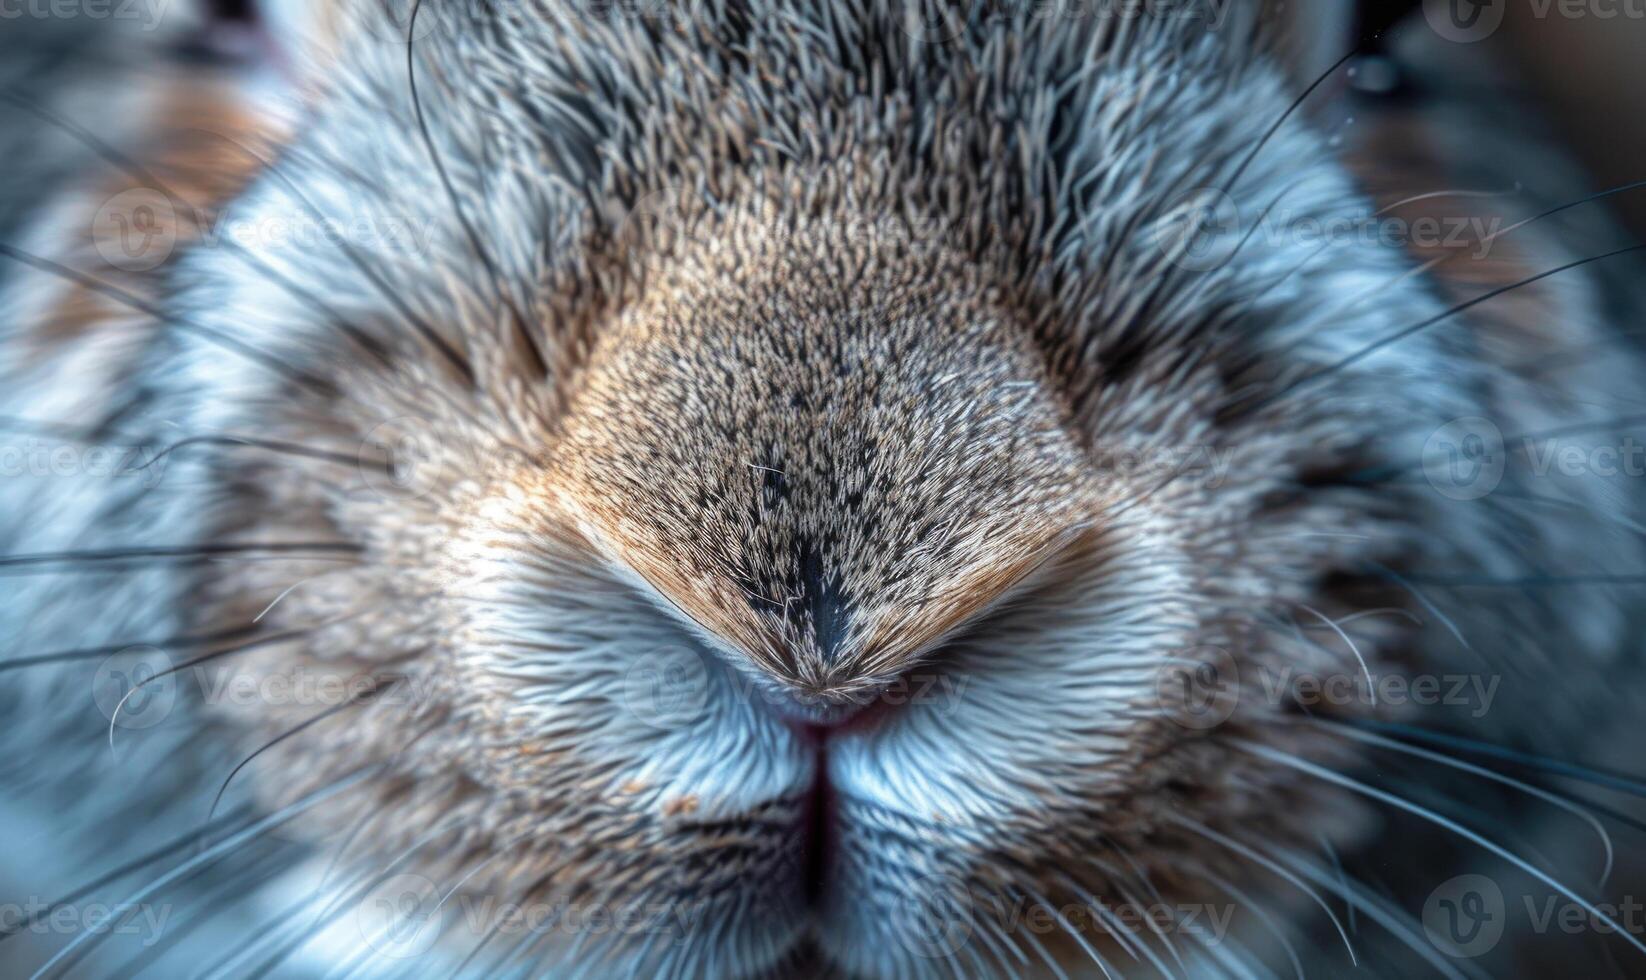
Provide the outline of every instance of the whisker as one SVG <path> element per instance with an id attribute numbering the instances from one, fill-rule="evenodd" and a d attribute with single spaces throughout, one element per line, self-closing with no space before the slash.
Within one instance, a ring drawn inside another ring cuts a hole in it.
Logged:
<path id="1" fill-rule="evenodd" d="M 1303 604 L 1298 604 L 1300 608 L 1314 616 L 1339 636 L 1348 646 L 1361 666 L 1367 684 L 1367 688 L 1372 708 L 1377 706 L 1375 686 L 1369 666 L 1357 646 L 1349 636 L 1339 625 L 1324 614 L 1310 606 Z"/>
<path id="2" fill-rule="evenodd" d="M 1063 913 L 1042 896 L 1036 895 L 1035 899 L 1054 911 L 1061 927 L 1072 936 L 1086 955 L 1105 976 L 1112 979 L 1114 975 L 1111 964 L 1096 949 L 1079 929 L 1074 928 Z M 1074 886 L 1074 892 L 1093 909 L 1103 914 L 1101 903 L 1083 888 L 1079 887 L 1072 877 L 1061 875 L 1066 885 Z M 1137 961 L 1138 955 L 1130 942 L 1122 938 L 1122 934 L 1105 917 L 1105 922 L 1114 933 L 1116 941 Z M 1170 973 L 1154 953 L 1144 945 L 1144 954 L 1161 970 L 1162 976 L 1170 977 Z"/>
<path id="3" fill-rule="evenodd" d="M 223 829 L 231 825 L 246 821 L 254 809 L 248 805 L 235 808 L 211 828 L 197 828 L 123 864 L 79 886 L 47 905 L 39 912 L 22 920 L 17 924 L 0 931 L 0 943 L 44 919 L 57 909 L 78 901 L 125 876 L 185 849 L 199 840 L 203 832 Z"/>
<path id="4" fill-rule="evenodd" d="M 154 640 L 143 640 L 58 652 L 8 660 L 0 661 L 0 672 L 41 665 L 102 658 L 136 647 L 177 648 L 188 648 L 243 638 L 258 632 L 252 627 L 241 627 L 208 634 L 177 636 Z"/>
<path id="5" fill-rule="evenodd" d="M 360 456 L 314 449 L 299 444 L 234 435 L 215 436 L 193 436 L 174 443 L 155 454 L 153 458 L 134 468 L 138 470 L 147 470 L 176 451 L 199 445 L 226 447 L 246 447 L 348 466 L 367 465 L 392 475 L 393 468 L 390 462 L 364 458 Z"/>
<path id="6" fill-rule="evenodd" d="M 67 117 L 32 99 L 12 93 L 0 92 L 0 97 L 24 109 L 43 121 L 69 134 L 105 161 L 143 185 L 154 189 L 177 201 L 188 202 L 142 164 Z M 312 292 L 301 287 L 228 235 L 218 237 L 216 243 L 325 317 L 331 325 L 386 365 L 391 363 L 382 344 L 364 333 Z"/>
<path id="7" fill-rule="evenodd" d="M 213 863 L 231 852 L 360 782 L 375 768 L 366 767 L 263 818 L 196 855 L 137 891 L 120 905 L 135 905 L 164 887 L 200 867 Z M 32 974 L 30 980 L 39 980 L 65 959 L 101 933 L 84 932 L 74 939 Z"/>
<path id="8" fill-rule="evenodd" d="M 322 900 L 317 892 L 310 892 L 281 910 L 263 924 L 263 934 L 245 944 L 233 946 L 195 975 L 200 980 L 226 973 L 228 967 L 247 957 L 297 919 L 303 911 Z"/>
<path id="9" fill-rule="evenodd" d="M 1565 798 L 1500 773 L 1437 753 L 1349 726 L 1315 719 L 1312 723 L 1317 727 L 1332 731 L 1340 736 L 1420 758 L 1493 781 L 1533 796 L 1572 814 L 1590 825 L 1602 842 L 1605 853 L 1604 867 L 1599 879 L 1599 886 L 1603 889 L 1612 872 L 1615 858 L 1612 839 L 1600 822 L 1580 806 Z"/>
<path id="10" fill-rule="evenodd" d="M 223 781 L 213 799 L 204 823 L 209 824 L 234 777 L 248 765 L 265 752 L 298 735 L 325 720 L 335 716 L 348 709 L 367 703 L 375 694 L 394 688 L 400 681 L 396 681 L 383 688 L 374 688 L 357 694 L 340 704 L 331 707 L 293 726 L 257 748 L 236 764 Z"/>
<path id="11" fill-rule="evenodd" d="M 524 344 L 539 377 L 546 377 L 549 372 L 547 361 L 539 344 L 527 328 L 525 318 L 505 290 L 503 277 L 463 207 L 429 129 L 417 85 L 415 64 L 416 40 L 416 24 L 424 0 L 415 0 L 410 15 L 407 31 L 406 67 L 409 92 L 420 134 L 454 214 L 469 240 L 472 250 L 497 288 L 501 299 L 510 314 L 516 334 Z"/>
<path id="12" fill-rule="evenodd" d="M 1529 224 L 1582 205 L 1646 186 L 1646 180 L 1639 180 L 1619 185 L 1600 191 L 1566 204 L 1551 208 L 1494 232 L 1481 240 L 1481 245 L 1486 245 L 1505 235 Z"/>
<path id="13" fill-rule="evenodd" d="M 1023 939 L 1029 943 L 1039 958 L 1046 966 L 1050 972 L 1060 980 L 1070 980 L 1068 975 L 1035 934 L 1033 929 L 1020 930 Z M 1113 976 L 1107 969 L 1102 967 L 1101 960 L 1097 960 L 1106 978 L 1114 980 Z M 1060 910 L 1055 910 L 1057 921 L 1062 924 L 1063 918 Z M 1067 930 L 1071 936 L 1077 936 L 1076 931 L 1067 926 Z M 1050 902 L 1045 902 L 1047 908 L 1053 908 Z M 1036 899 L 1044 902 L 1045 899 Z"/>
<path id="14" fill-rule="evenodd" d="M 243 644 L 204 654 L 157 672 L 138 681 L 121 698 L 110 715 L 110 723 L 108 731 L 108 741 L 111 752 L 114 747 L 114 734 L 118 719 L 126 702 L 148 684 L 192 667 L 221 658 L 309 636 L 319 627 L 274 633 Z"/>
<path id="15" fill-rule="evenodd" d="M 1295 875 L 1265 855 L 1237 840 L 1221 833 L 1191 818 L 1174 813 L 1167 816 L 1169 821 L 1208 839 L 1256 863 L 1296 887 L 1317 904 L 1328 916 L 1343 942 L 1353 965 L 1359 966 L 1357 955 L 1346 931 L 1334 910 L 1318 893 Z"/>
<path id="16" fill-rule="evenodd" d="M 173 928 L 166 935 L 166 943 L 157 942 L 111 972 L 111 976 L 136 977 L 173 949 L 178 948 L 181 942 L 213 920 L 219 914 L 233 907 L 235 903 L 268 887 L 290 870 L 290 864 L 277 849 L 260 866 L 253 864 L 236 875 L 228 876 L 219 886 L 203 895 L 199 901 L 200 910 L 179 928 Z"/>
<path id="17" fill-rule="evenodd" d="M 252 841 L 245 846 L 246 863 L 214 888 L 210 888 L 200 900 L 204 913 L 190 916 L 181 928 L 175 928 L 176 916 L 168 919 L 161 935 L 157 935 L 127 964 L 108 975 L 130 977 L 171 950 L 180 940 L 203 924 L 235 898 L 244 898 L 256 888 L 289 870 L 289 859 L 282 855 L 279 843 L 264 848 L 264 854 L 255 853 L 263 841 Z M 94 952 L 100 940 L 88 944 L 58 965 L 62 975 L 68 975 L 78 963 Z M 203 866 L 191 872 L 177 883 L 181 885 L 205 877 L 212 869 Z M 118 913 L 123 911 L 138 912 L 137 907 L 118 907 L 109 921 L 108 935 L 118 931 Z"/>
<path id="18" fill-rule="evenodd" d="M 1379 801 L 1425 820 L 1472 842 L 1554 889 L 1615 930 L 1627 941 L 1641 952 L 1646 954 L 1646 943 L 1627 931 L 1616 921 L 1566 885 L 1496 843 L 1441 814 L 1327 768 L 1278 750 L 1242 739 L 1230 739 L 1228 744 L 1265 759 L 1297 770 Z"/>
<path id="19" fill-rule="evenodd" d="M 336 242 L 338 248 L 353 267 L 363 275 L 381 297 L 393 307 L 398 314 L 464 378 L 471 390 L 476 382 L 471 364 L 422 316 L 412 309 L 406 301 L 358 251 L 346 236 L 339 236 Z M 270 160 L 228 136 L 220 136 L 263 165 L 262 172 L 280 182 L 314 220 L 325 226 L 325 216 L 276 161 Z"/>
<path id="20" fill-rule="evenodd" d="M 1383 577 L 1395 583 L 1419 602 L 1428 613 L 1436 618 L 1448 631 L 1464 650 L 1473 652 L 1473 649 L 1455 622 L 1407 578 L 1385 565 L 1375 562 L 1369 563 Z"/>
<path id="21" fill-rule="evenodd" d="M 364 549 L 360 545 L 350 542 L 322 541 L 318 542 L 285 542 L 233 544 L 221 543 L 174 547 L 151 547 L 145 546 L 116 549 L 97 549 L 0 556 L 0 568 L 18 568 L 51 564 L 92 565 L 138 561 L 169 562 L 190 562 L 226 556 L 249 555 L 293 555 L 299 558 L 311 557 L 310 553 L 321 555 L 340 554 L 360 554 Z"/>
<path id="22" fill-rule="evenodd" d="M 1183 976 L 1187 976 L 1189 971 L 1180 951 L 1168 932 L 1151 916 L 1143 916 L 1145 925 L 1156 937 L 1172 958 Z M 1128 853 L 1117 846 L 1116 850 L 1132 868 L 1134 876 L 1157 906 L 1167 907 L 1165 899 L 1136 862 Z M 1146 907 L 1122 884 L 1116 883 L 1114 887 L 1124 900 L 1137 908 Z M 1171 980 L 1172 972 L 1162 967 L 1157 967 L 1167 980 Z M 1140 940 L 1140 946 L 1147 951 L 1149 946 Z"/>
<path id="23" fill-rule="evenodd" d="M 169 314 L 131 292 L 87 274 L 1 242 L 0 255 L 106 297 L 176 328 L 196 335 L 272 371 L 325 397 L 334 397 L 339 393 L 332 383 L 298 368 L 277 357 L 204 325 Z"/>
<path id="24" fill-rule="evenodd" d="M 1273 856 L 1298 874 L 1341 898 L 1349 907 L 1357 909 L 1380 927 L 1401 941 L 1447 980 L 1489 980 L 1487 976 L 1465 961 L 1454 961 L 1444 956 L 1426 939 L 1401 920 L 1400 916 L 1369 891 L 1351 880 L 1337 881 L 1309 864 L 1278 850 Z"/>
<path id="25" fill-rule="evenodd" d="M 1254 413 L 1315 384 L 1365 359 L 1378 351 L 1475 307 L 1512 291 L 1576 268 L 1621 255 L 1646 249 L 1646 244 L 1637 244 L 1571 262 L 1522 279 L 1514 283 L 1493 289 L 1413 325 L 1399 330 L 1362 347 L 1334 363 L 1297 379 L 1246 408 L 1247 413 Z"/>
<path id="26" fill-rule="evenodd" d="M 1230 193 L 1257 157 L 1284 125 L 1303 105 L 1313 93 L 1345 64 L 1356 56 L 1363 46 L 1365 40 L 1358 40 L 1353 48 L 1332 64 L 1295 98 L 1282 115 L 1274 121 L 1241 162 L 1223 188 L 1225 194 Z"/>
<path id="27" fill-rule="evenodd" d="M 1345 719 L 1341 724 L 1381 730 L 1425 742 L 1461 749 L 1480 755 L 1502 759 L 1553 775 L 1563 776 L 1637 797 L 1646 798 L 1646 782 L 1631 776 L 1537 755 L 1451 733 L 1428 730 L 1415 726 L 1364 719 L 1352 721 Z"/>
<path id="28" fill-rule="evenodd" d="M 1202 868 L 1197 872 L 1250 910 L 1282 946 L 1292 966 L 1298 980 L 1305 980 L 1305 975 L 1300 958 L 1282 926 L 1275 920 L 1273 916 L 1247 893 L 1222 876 L 1206 868 Z"/>

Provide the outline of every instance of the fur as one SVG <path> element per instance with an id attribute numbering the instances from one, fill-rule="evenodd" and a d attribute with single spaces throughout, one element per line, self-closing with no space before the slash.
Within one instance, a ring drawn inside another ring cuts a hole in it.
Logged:
<path id="1" fill-rule="evenodd" d="M 91 549 L 229 547 L 208 559 L 5 566 L 12 655 L 153 643 L 176 665 L 177 706 L 154 730 L 118 731 L 114 762 L 84 688 L 96 660 L 11 673 L 3 696 L 35 769 L 17 805 L 28 811 L 98 787 L 80 822 L 136 821 L 141 839 L 204 819 L 224 776 L 255 751 L 218 806 L 293 817 L 278 832 L 309 857 L 292 894 L 319 896 L 313 955 L 329 958 L 325 926 L 409 878 L 459 903 L 672 911 L 669 930 L 494 935 L 450 914 L 429 951 L 386 967 L 448 972 L 468 957 L 575 975 L 757 976 L 791 969 L 885 978 L 1125 965 L 1235 975 L 1281 954 L 1256 920 L 1229 937 L 1071 928 L 1045 938 L 1004 924 L 1014 902 L 1205 905 L 1256 891 L 1301 935 L 1320 912 L 1285 882 L 1316 874 L 1321 843 L 1351 856 L 1389 845 L 1377 802 L 1318 771 L 1366 779 L 1371 748 L 1319 719 L 1417 721 L 1414 707 L 1361 700 L 1320 708 L 1266 684 L 1304 668 L 1334 678 L 1494 677 L 1540 711 L 1427 718 L 1475 737 L 1582 746 L 1603 676 L 1626 684 L 1638 661 L 1621 586 L 1522 591 L 1513 582 L 1640 569 L 1635 487 L 1592 478 L 1558 484 L 1559 507 L 1521 504 L 1549 484 L 1512 461 L 1496 493 L 1456 500 L 1422 478 L 1432 435 L 1457 419 L 1488 418 L 1504 436 L 1574 428 L 1573 446 L 1617 445 L 1610 419 L 1639 368 L 1628 351 L 1566 379 L 1533 371 L 1550 338 L 1474 310 L 1448 315 L 1448 269 L 1383 243 L 1267 236 L 1252 227 L 1280 201 L 1293 224 L 1374 210 L 1347 164 L 1300 114 L 1259 17 L 1238 5 L 1218 27 L 1185 17 L 1042 17 L 1034 8 L 972 4 L 959 15 L 887 0 L 706 2 L 644 11 L 429 2 L 389 18 L 364 3 L 291 135 L 210 223 L 252 229 L 244 241 L 199 240 L 157 273 L 120 276 L 161 314 L 122 309 L 66 333 L 40 274 L 12 277 L 6 355 L 9 414 L 82 426 L 82 439 L 169 450 L 162 480 L 9 480 L 3 550 L 15 556 Z M 1603 342 L 1610 328 L 1585 271 L 1515 299 L 1548 304 L 1563 347 Z M 1175 701 L 1178 680 L 1208 670 L 1225 681 L 1213 725 Z M 1375 962 L 1450 965 L 1394 928 L 1361 950 Z M 1203 200 L 1237 215 L 1209 243 L 1177 233 Z M 1426 827 L 1412 858 L 1449 868 L 1468 844 Z M 382 937 L 340 927 L 344 965 L 377 962 Z M 344 686 L 346 699 L 269 696 L 270 679 Z M 1512 269 L 1563 247 L 1534 225 Z M 237 914 L 254 923 L 278 909 L 272 885 Z M 236 677 L 262 684 L 247 703 L 220 696 Z M 245 638 L 176 644 L 242 627 Z"/>

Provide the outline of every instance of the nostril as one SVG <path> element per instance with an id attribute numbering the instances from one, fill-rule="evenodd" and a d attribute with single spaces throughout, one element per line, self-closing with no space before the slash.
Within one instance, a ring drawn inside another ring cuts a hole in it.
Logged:
<path id="1" fill-rule="evenodd" d="M 205 61 L 229 64 L 244 64 L 259 61 L 270 56 L 270 46 L 257 0 L 205 0 L 200 7 L 202 18 L 200 25 L 181 41 L 183 53 Z"/>
<path id="2" fill-rule="evenodd" d="M 228 22 L 251 23 L 258 19 L 257 0 L 208 0 L 204 5 L 207 16 L 213 22 Z"/>

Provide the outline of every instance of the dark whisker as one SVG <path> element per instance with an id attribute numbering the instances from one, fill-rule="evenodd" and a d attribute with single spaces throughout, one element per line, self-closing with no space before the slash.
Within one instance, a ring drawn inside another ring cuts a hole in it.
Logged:
<path id="1" fill-rule="evenodd" d="M 1257 864 L 1296 887 L 1315 902 L 1326 914 L 1338 933 L 1347 951 L 1352 964 L 1359 966 L 1358 957 L 1346 931 L 1334 910 L 1320 895 L 1275 861 L 1240 841 L 1223 834 L 1200 822 L 1179 814 L 1169 814 L 1168 820 L 1200 836 L 1204 837 Z"/>
<path id="2" fill-rule="evenodd" d="M 1384 348 L 1466 311 L 1505 294 L 1575 268 L 1621 255 L 1646 249 L 1646 244 L 1637 244 L 1583 259 L 1577 260 L 1492 290 L 1456 305 L 1423 321 L 1400 330 L 1362 347 L 1333 364 L 1306 375 L 1286 385 L 1247 408 L 1248 413 L 1256 412 L 1298 392 L 1355 364 Z"/>
<path id="3" fill-rule="evenodd" d="M 1479 755 L 1516 763 L 1544 773 L 1576 779 L 1597 786 L 1646 799 L 1646 782 L 1631 775 L 1542 756 L 1450 733 L 1429 730 L 1399 723 L 1343 719 L 1334 723 L 1377 730 L 1428 743 L 1460 749 Z"/>
<path id="4" fill-rule="evenodd" d="M 464 355 L 459 352 L 385 280 L 379 271 L 343 235 L 336 242 L 338 248 L 353 267 L 362 274 L 384 300 L 464 378 L 469 387 L 474 387 L 475 377 L 472 366 Z M 281 166 L 227 137 L 223 137 L 263 165 L 263 172 L 279 181 L 317 223 L 326 224 L 324 215 L 284 170 Z"/>
<path id="5" fill-rule="evenodd" d="M 233 435 L 218 436 L 195 436 L 184 439 L 170 445 L 156 454 L 153 458 L 134 468 L 138 470 L 146 470 L 176 451 L 197 445 L 207 445 L 231 447 L 248 447 L 348 466 L 359 465 L 369 465 L 391 475 L 394 469 L 388 461 L 368 460 L 357 456 L 315 449 L 298 444 Z"/>
<path id="6" fill-rule="evenodd" d="M 135 647 L 176 648 L 185 648 L 235 640 L 255 634 L 258 630 L 254 627 L 242 627 L 206 634 L 176 636 L 155 640 L 141 640 L 58 652 L 8 660 L 0 661 L 0 672 L 46 664 L 70 662 L 106 657 Z"/>
<path id="7" fill-rule="evenodd" d="M 339 392 L 331 382 L 302 370 L 266 352 L 191 320 L 169 314 L 131 292 L 87 274 L 0 242 L 0 255 L 54 276 L 106 297 L 176 328 L 197 335 L 326 397 L 334 397 Z"/>
<path id="8" fill-rule="evenodd" d="M 1347 879 L 1335 879 L 1310 864 L 1287 853 L 1282 849 L 1277 849 L 1273 857 L 1304 878 L 1340 897 L 1350 909 L 1357 909 L 1373 922 L 1404 943 L 1442 976 L 1452 980 L 1465 980 L 1465 974 L 1458 971 L 1466 969 L 1468 976 L 1487 980 L 1486 975 L 1465 961 L 1450 961 L 1437 950 L 1432 943 L 1400 919 L 1398 912 L 1364 886 Z"/>
<path id="9" fill-rule="evenodd" d="M 364 767 L 271 814 L 256 820 L 244 829 L 230 835 L 156 879 L 119 904 L 123 906 L 136 904 L 173 882 L 185 877 L 196 869 L 216 862 L 236 850 L 365 779 L 376 767 Z M 85 944 L 106 933 L 86 930 L 60 950 L 36 971 L 35 977 L 44 976 Z"/>
<path id="10" fill-rule="evenodd" d="M 1429 761 L 1501 784 L 1547 802 L 1576 816 L 1587 823 L 1599 836 L 1605 852 L 1605 862 L 1598 882 L 1603 888 L 1613 869 L 1615 854 L 1610 836 L 1599 822 L 1581 806 L 1559 795 L 1483 767 L 1451 758 L 1440 753 L 1409 745 L 1397 740 L 1360 730 L 1353 726 L 1338 725 L 1315 718 L 1312 722 L 1315 726 L 1361 742 Z"/>
<path id="11" fill-rule="evenodd" d="M 234 906 L 235 902 L 257 893 L 291 870 L 291 862 L 278 846 L 260 861 L 255 861 L 234 875 L 227 876 L 199 899 L 197 912 L 180 926 L 172 929 L 165 936 L 166 942 L 157 941 L 111 972 L 111 976 L 136 977 L 168 952 L 179 947 L 183 940 L 197 931 L 219 914 Z"/>
<path id="12" fill-rule="evenodd" d="M 254 809 L 249 804 L 233 809 L 214 825 L 207 827 L 200 827 L 176 838 L 159 847 L 118 866 L 79 886 L 44 907 L 41 911 L 0 932 L 0 943 L 51 915 L 57 909 L 83 899 L 100 889 L 132 873 L 200 842 L 205 834 L 237 824 L 247 823 Z"/>
<path id="13" fill-rule="evenodd" d="M 377 694 L 397 686 L 400 681 L 396 680 L 382 687 L 374 687 L 354 695 L 342 703 L 331 707 L 283 732 L 254 750 L 233 767 L 223 781 L 214 797 L 203 825 L 209 825 L 223 797 L 235 776 L 253 761 L 267 751 L 313 727 L 317 724 L 346 710 L 367 703 Z"/>
<path id="14" fill-rule="evenodd" d="M 329 903 L 306 928 L 299 931 L 294 938 L 276 949 L 255 968 L 246 973 L 237 975 L 244 980 L 256 980 L 266 975 L 286 960 L 329 924 L 350 910 L 354 903 L 394 875 L 397 868 L 421 849 L 441 836 L 461 826 L 458 821 L 448 820 L 422 836 L 374 874 L 363 875 L 364 881 L 351 891 L 346 889 Z M 365 937 L 368 941 L 366 949 L 370 950 L 371 937 Z"/>
<path id="15" fill-rule="evenodd" d="M 72 136 L 108 163 L 145 185 L 161 192 L 175 200 L 187 202 L 149 169 L 78 124 L 44 105 L 22 96 L 0 92 L 0 97 L 29 112 L 48 124 L 56 127 Z M 262 274 L 325 316 L 334 327 L 386 364 L 390 363 L 383 345 L 361 331 L 313 293 L 297 285 L 230 236 L 224 236 L 217 242 Z"/>
<path id="16" fill-rule="evenodd" d="M 537 375 L 545 378 L 548 373 L 547 361 L 540 346 L 527 328 L 525 318 L 508 295 L 498 268 L 463 207 L 429 129 L 417 87 L 415 64 L 417 19 L 423 6 L 423 0 L 415 0 L 407 28 L 407 48 L 406 63 L 409 92 L 421 138 L 429 154 L 454 215 L 468 238 L 475 255 L 485 269 L 492 283 L 498 288 L 500 298 L 510 313 L 513 326 L 531 358 Z"/>
<path id="17" fill-rule="evenodd" d="M 1224 193 L 1230 193 L 1237 185 L 1240 179 L 1262 151 L 1290 118 L 1297 112 L 1313 93 L 1345 64 L 1356 56 L 1362 48 L 1364 41 L 1357 41 L 1353 48 L 1337 60 L 1296 97 L 1286 110 L 1267 130 L 1243 160 L 1223 187 Z"/>
<path id="18" fill-rule="evenodd" d="M 182 547 L 139 547 L 120 549 L 99 549 L 0 556 L 0 568 L 23 567 L 46 564 L 94 565 L 104 563 L 118 563 L 132 560 L 187 561 L 234 555 L 287 554 L 302 556 L 306 553 L 329 554 L 359 554 L 363 549 L 358 543 L 332 542 L 290 542 L 231 544 L 210 544 Z"/>
<path id="19" fill-rule="evenodd" d="M 121 711 L 128 700 L 148 684 L 187 669 L 228 656 L 234 655 L 305 637 L 313 633 L 316 628 L 308 628 L 271 634 L 246 643 L 207 653 L 156 672 L 132 685 L 110 713 L 110 722 L 108 738 L 111 751 L 114 744 L 114 733 Z"/>

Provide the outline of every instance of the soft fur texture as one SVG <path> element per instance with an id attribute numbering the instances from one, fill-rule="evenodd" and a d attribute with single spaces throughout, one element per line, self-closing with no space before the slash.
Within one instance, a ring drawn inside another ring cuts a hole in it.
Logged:
<path id="1" fill-rule="evenodd" d="M 103 654 L 6 674 L 21 822 L 63 803 L 74 817 L 40 836 L 92 874 L 203 821 L 225 776 L 255 750 L 214 811 L 292 815 L 277 833 L 307 861 L 210 922 L 262 942 L 227 970 L 306 969 L 317 959 L 422 973 L 509 968 L 560 975 L 750 976 L 797 970 L 877 977 L 1033 973 L 1286 971 L 1288 938 L 1325 930 L 1303 957 L 1340 967 L 1349 955 L 1306 891 L 1360 911 L 1356 954 L 1379 967 L 1466 971 L 1424 940 L 1412 917 L 1447 868 L 1486 869 L 1471 843 L 1331 780 L 1313 766 L 1407 797 L 1365 764 L 1379 750 L 1324 717 L 1418 721 L 1404 703 L 1303 704 L 1275 678 L 1497 677 L 1506 709 L 1435 708 L 1424 723 L 1484 739 L 1564 746 L 1591 762 L 1604 677 L 1631 686 L 1639 667 L 1623 586 L 1532 584 L 1643 568 L 1631 481 L 1537 477 L 1515 456 L 1495 493 L 1454 500 L 1432 482 L 1431 436 L 1456 419 L 1485 417 L 1507 438 L 1559 429 L 1566 444 L 1608 446 L 1639 367 L 1629 352 L 1548 370 L 1550 351 L 1606 342 L 1617 315 L 1587 268 L 1450 316 L 1451 299 L 1515 280 L 1597 251 L 1535 225 L 1505 235 L 1497 271 L 1350 237 L 1322 241 L 1248 230 L 1277 208 L 1293 224 L 1374 210 L 1342 157 L 1300 113 L 1259 18 L 1077 17 L 979 4 L 949 18 L 889 0 L 716 2 L 634 11 L 427 1 L 418 13 L 409 85 L 405 29 L 364 4 L 291 136 L 220 213 L 263 231 L 339 220 L 352 232 L 202 240 L 154 273 L 73 265 L 153 300 L 157 316 L 110 301 L 64 328 L 62 281 L 35 267 L 9 277 L 7 414 L 76 428 L 80 442 L 142 446 L 165 465 L 115 478 L 7 478 L 3 551 L 14 556 L 129 548 L 180 549 L 157 557 L 5 565 L 8 657 L 149 643 L 189 669 L 165 677 L 178 703 L 157 727 L 114 731 L 85 690 Z M 1232 935 L 1075 926 L 1043 936 L 1006 923 L 1018 902 L 1241 906 Z M 668 929 L 493 934 L 453 910 L 527 902 L 670 912 Z M 396 960 L 354 911 L 410 877 L 447 926 L 419 956 Z M 1325 856 L 1393 848 L 1395 900 L 1340 883 Z M 269 679 L 376 679 L 349 698 L 270 697 Z M 1178 684 L 1211 672 L 1222 682 L 1221 724 L 1185 708 Z M 247 845 L 178 896 L 265 872 Z M 1237 216 L 1208 241 L 1179 231 L 1207 200 Z M 265 682 L 248 703 L 209 694 L 230 674 Z M 119 847 L 91 848 L 84 828 L 131 828 Z M 33 888 L 58 872 L 19 861 L 12 874 Z M 170 867 L 160 863 L 109 892 L 129 895 Z M 272 925 L 281 907 L 312 894 L 307 916 Z M 1399 184 L 1384 203 L 1451 186 Z"/>

